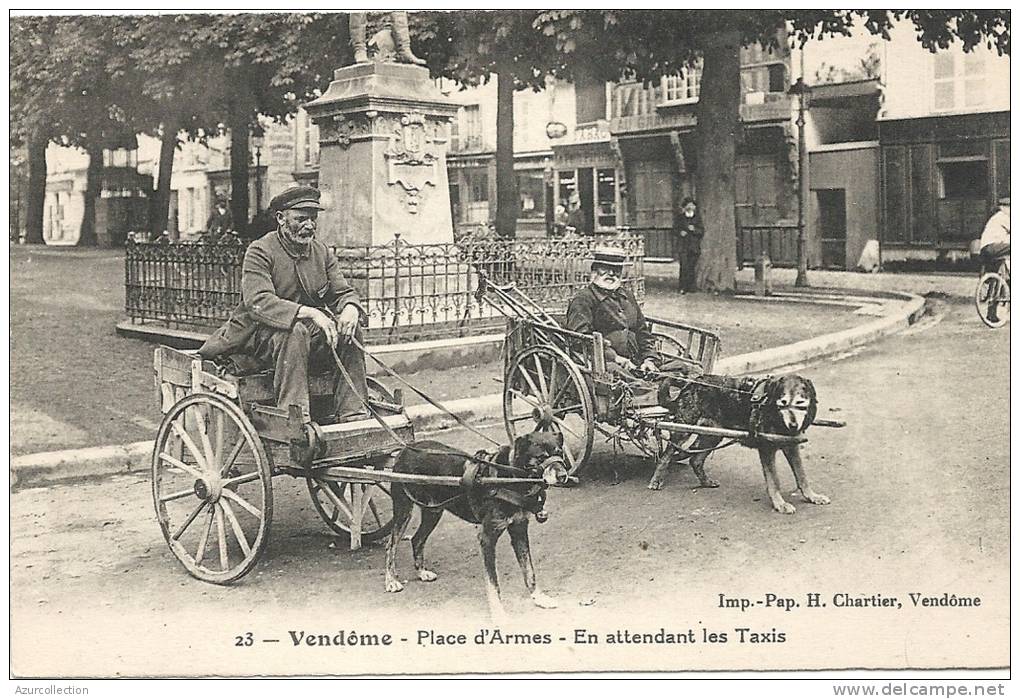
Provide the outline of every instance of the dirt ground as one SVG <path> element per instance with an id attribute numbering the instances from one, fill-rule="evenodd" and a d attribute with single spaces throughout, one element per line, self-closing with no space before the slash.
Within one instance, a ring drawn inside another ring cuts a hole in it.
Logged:
<path id="1" fill-rule="evenodd" d="M 118 251 L 13 247 L 11 251 L 11 441 L 13 454 L 132 442 L 152 438 L 161 420 L 152 375 L 152 343 L 117 336 L 114 325 L 123 319 L 124 287 L 123 253 Z M 679 296 L 665 286 L 649 285 L 647 312 L 703 326 L 723 335 L 723 353 L 732 355 L 789 342 L 864 322 L 847 308 L 769 304 L 701 294 Z M 447 370 L 429 370 L 406 376 L 410 381 L 443 401 L 498 392 L 502 369 L 496 362 Z M 412 395 L 406 396 L 410 404 L 419 400 Z"/>
<path id="2" fill-rule="evenodd" d="M 218 587 L 191 579 L 171 556 L 154 520 L 148 479 L 141 474 L 15 492 L 11 499 L 12 670 L 16 675 L 289 674 L 521 671 L 1006 667 L 1009 663 L 1009 334 L 983 328 L 969 306 L 949 306 L 948 314 L 850 356 L 801 369 L 819 389 L 820 416 L 847 420 L 845 429 L 812 428 L 803 454 L 814 487 L 832 498 L 830 506 L 809 505 L 788 494 L 798 511 L 785 517 L 769 510 L 755 453 L 735 446 L 711 456 L 707 469 L 723 486 L 700 490 L 688 470 L 672 473 L 663 491 L 646 490 L 650 464 L 602 444 L 595 465 L 616 463 L 625 478 L 618 486 L 587 478 L 579 487 L 550 492 L 550 522 L 532 526 L 532 547 L 540 583 L 561 605 L 544 611 L 528 604 L 509 545 L 502 540 L 498 556 L 504 597 L 517 638 L 513 644 L 475 644 L 475 635 L 492 630 L 485 611 L 482 567 L 473 528 L 448 516 L 429 540 L 428 560 L 440 579 L 427 585 L 414 579 L 408 545 L 402 543 L 397 562 L 406 587 L 399 595 L 383 592 L 384 548 L 374 545 L 351 554 L 319 522 L 301 481 L 274 479 L 275 516 L 268 548 L 254 571 L 233 587 Z M 391 634 L 390 647 L 311 647 L 292 643 L 292 633 L 335 634 Z M 609 643 L 623 633 L 660 633 L 693 634 L 694 642 Z M 911 594 L 927 598 L 981 598 L 980 607 L 914 605 Z M 900 607 L 837 607 L 840 598 L 896 599 Z M 442 440 L 475 449 L 478 439 L 451 431 Z M 794 488 L 788 468 L 779 464 L 784 494 Z M 450 647 L 447 634 L 465 633 L 467 645 Z M 794 600 L 795 608 L 764 604 L 769 598 Z M 745 610 L 724 605 L 721 599 L 751 601 Z M 826 606 L 810 607 L 812 593 Z"/>

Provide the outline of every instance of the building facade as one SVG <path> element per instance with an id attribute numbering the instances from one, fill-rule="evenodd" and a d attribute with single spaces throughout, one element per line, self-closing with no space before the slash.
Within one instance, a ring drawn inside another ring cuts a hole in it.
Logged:
<path id="1" fill-rule="evenodd" d="M 891 55 L 884 69 L 885 99 L 878 120 L 878 138 L 881 149 L 881 239 L 884 260 L 951 257 L 967 254 L 999 198 L 1010 194 L 1010 138 L 1009 59 L 982 45 L 965 54 L 959 44 L 929 54 L 903 29 L 894 34 L 888 48 Z"/>

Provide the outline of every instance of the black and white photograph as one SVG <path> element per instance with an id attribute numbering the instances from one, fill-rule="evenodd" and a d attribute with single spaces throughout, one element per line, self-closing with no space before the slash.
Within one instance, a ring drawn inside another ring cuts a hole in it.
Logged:
<path id="1" fill-rule="evenodd" d="M 9 688 L 13 693 L 88 694 L 90 681 L 117 678 L 646 678 L 779 681 L 796 695 L 1004 696 L 1010 675 L 1010 10 L 774 9 L 411 9 L 177 10 L 9 11 Z"/>

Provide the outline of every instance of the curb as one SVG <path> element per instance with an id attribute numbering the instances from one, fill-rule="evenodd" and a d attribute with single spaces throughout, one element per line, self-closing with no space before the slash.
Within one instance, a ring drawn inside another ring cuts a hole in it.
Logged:
<path id="1" fill-rule="evenodd" d="M 923 312 L 926 299 L 910 293 L 894 292 L 903 301 L 886 316 L 853 328 L 777 347 L 721 359 L 715 366 L 716 372 L 737 375 L 762 372 L 835 354 L 870 343 L 905 329 L 915 322 Z M 13 458 L 10 463 L 11 488 L 35 486 L 74 479 L 145 471 L 149 466 L 153 441 L 144 441 L 131 444 L 37 453 Z M 449 401 L 445 406 L 463 420 L 471 422 L 499 418 L 502 413 L 502 393 Z M 432 405 L 415 405 L 407 409 L 408 416 L 414 421 L 416 431 L 422 434 L 444 430 L 456 426 L 456 421 Z"/>

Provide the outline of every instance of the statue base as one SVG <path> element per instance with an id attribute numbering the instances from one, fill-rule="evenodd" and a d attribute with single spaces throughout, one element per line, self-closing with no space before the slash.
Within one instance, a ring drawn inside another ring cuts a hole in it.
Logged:
<path id="1" fill-rule="evenodd" d="M 392 63 L 367 63 L 337 69 L 327 92 L 304 107 L 319 128 L 320 154 L 319 186 L 325 211 L 320 214 L 319 236 L 326 244 L 344 247 L 389 244 L 397 233 L 406 244 L 453 243 L 453 233 L 446 160 L 448 125 L 459 107 L 446 99 L 434 86 L 425 67 Z"/>

